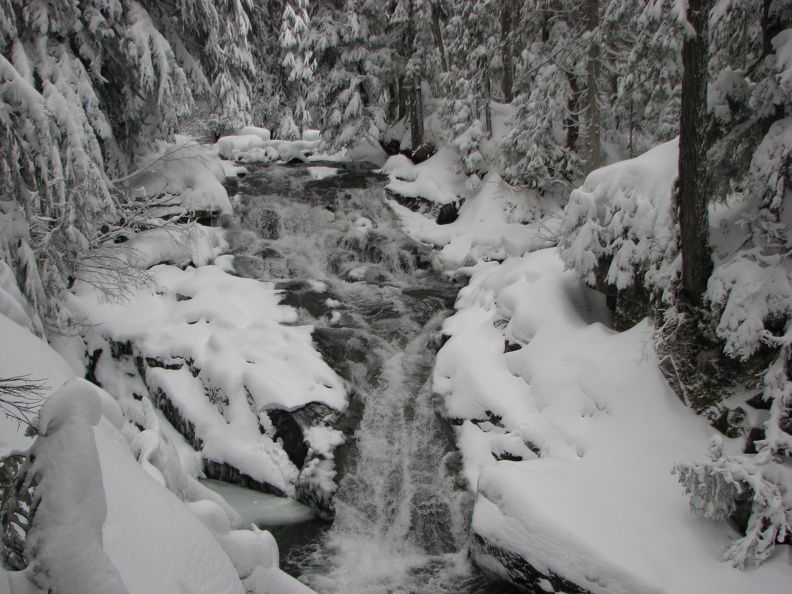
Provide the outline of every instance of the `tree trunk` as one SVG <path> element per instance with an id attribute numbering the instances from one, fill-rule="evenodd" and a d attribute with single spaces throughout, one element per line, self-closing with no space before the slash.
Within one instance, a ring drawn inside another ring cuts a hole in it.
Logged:
<path id="1" fill-rule="evenodd" d="M 404 76 L 400 76 L 398 79 L 398 120 L 405 118 L 408 114 L 407 106 L 409 102 L 407 87 Z"/>
<path id="2" fill-rule="evenodd" d="M 411 149 L 414 154 L 423 142 L 423 137 L 424 131 L 423 118 L 421 82 L 419 75 L 415 74 L 412 78 L 412 88 L 410 94 L 410 119 L 411 141 Z"/>
<path id="3" fill-rule="evenodd" d="M 676 200 L 680 225 L 680 246 L 682 254 L 682 286 L 685 299 L 695 306 L 701 306 L 712 269 L 711 249 L 709 243 L 709 230 L 706 164 L 705 159 L 708 147 L 707 117 L 708 43 L 708 19 L 712 0 L 689 0 L 688 21 L 696 32 L 684 38 L 682 53 L 683 68 L 679 152 L 679 173 Z"/>
<path id="4" fill-rule="evenodd" d="M 598 41 L 592 40 L 589 47 L 587 70 L 587 104 L 586 109 L 588 121 L 587 132 L 587 141 L 588 147 L 586 165 L 586 174 L 600 167 L 602 162 L 600 139 L 601 131 L 601 115 L 599 103 L 599 90 L 598 86 L 600 73 L 600 50 Z M 599 0 L 586 0 L 586 9 L 587 31 L 594 33 L 599 25 Z"/>
<path id="5" fill-rule="evenodd" d="M 431 27 L 434 40 L 440 56 L 441 70 L 443 73 L 448 72 L 449 69 L 442 34 L 442 28 L 440 20 L 440 11 L 435 2 L 432 2 L 431 7 Z"/>
<path id="6" fill-rule="evenodd" d="M 502 88 L 503 98 L 506 103 L 510 103 L 514 97 L 513 93 L 514 75 L 514 64 L 511 37 L 515 15 L 515 8 L 513 0 L 501 0 L 502 4 L 500 14 L 500 43 L 501 59 L 503 67 Z"/>
<path id="7" fill-rule="evenodd" d="M 484 80 L 485 92 L 484 99 L 485 121 L 485 130 L 491 139 L 493 132 L 493 128 L 491 104 L 491 83 L 490 78 L 485 65 L 484 72 Z"/>
<path id="8" fill-rule="evenodd" d="M 576 146 L 579 135 L 579 122 L 577 114 L 580 92 L 576 76 L 570 72 L 566 72 L 567 79 L 570 87 L 570 95 L 567 102 L 567 116 L 565 120 L 565 126 L 567 133 L 567 137 L 566 148 L 571 151 L 576 151 Z"/>
<path id="9" fill-rule="evenodd" d="M 414 154 L 423 142 L 423 116 L 421 82 L 420 75 L 416 72 L 408 72 L 405 78 L 409 80 L 408 86 L 409 90 L 409 112 L 411 139 L 411 149 Z M 407 51 L 406 55 L 411 56 L 416 52 L 415 44 L 416 38 L 416 29 L 415 0 L 408 0 L 407 6 L 408 16 L 405 44 Z"/>

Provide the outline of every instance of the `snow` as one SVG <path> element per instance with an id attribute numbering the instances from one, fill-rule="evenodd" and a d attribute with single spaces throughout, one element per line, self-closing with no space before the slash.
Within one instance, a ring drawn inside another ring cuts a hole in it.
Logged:
<path id="1" fill-rule="evenodd" d="M 24 376 L 31 382 L 42 381 L 44 385 L 41 391 L 42 396 L 47 397 L 73 377 L 74 373 L 68 364 L 42 340 L 34 335 L 25 327 L 20 326 L 5 315 L 0 314 L 0 370 L 0 378 L 6 378 Z M 19 427 L 16 421 L 0 413 L 0 457 L 4 457 L 15 449 L 24 450 L 31 446 L 32 440 L 24 435 L 24 427 Z"/>
<path id="2" fill-rule="evenodd" d="M 560 207 L 530 191 L 514 189 L 503 182 L 499 175 L 492 173 L 486 176 L 477 190 L 472 192 L 466 191 L 466 196 L 470 194 L 460 208 L 457 220 L 450 224 L 440 225 L 392 201 L 388 204 L 400 218 L 403 230 L 419 241 L 435 247 L 435 267 L 449 272 L 483 260 L 493 260 L 520 255 L 526 251 L 554 245 Z M 399 156 L 392 159 L 393 170 L 409 176 L 409 170 Z M 424 163 L 434 163 L 435 156 Z"/>
<path id="3" fill-rule="evenodd" d="M 439 353 L 434 375 L 434 390 L 443 396 L 448 416 L 467 420 L 456 431 L 468 487 L 477 497 L 472 529 L 489 541 L 521 555 L 542 572 L 554 572 L 593 592 L 667 591 L 780 592 L 788 590 L 789 568 L 780 551 L 770 563 L 753 572 L 741 572 L 723 562 L 721 549 L 733 535 L 730 528 L 691 517 L 687 498 L 670 471 L 676 461 L 694 459 L 706 450 L 713 428 L 683 405 L 661 376 L 652 347 L 651 328 L 646 321 L 623 333 L 615 333 L 599 321 L 603 311 L 596 295 L 566 270 L 554 250 L 542 250 L 503 262 L 482 264 L 475 268 L 468 287 L 461 290 L 454 315 L 443 328 L 451 337 Z M 523 457 L 523 461 L 495 460 L 504 449 Z M 523 348 L 504 354 L 504 340 L 520 344 Z M 526 454 L 526 445 L 540 455 Z"/>
<path id="4" fill-rule="evenodd" d="M 311 178 L 315 180 L 320 180 L 336 176 L 338 175 L 338 170 L 339 169 L 335 168 L 317 166 L 315 167 L 308 167 L 307 170 Z"/>
<path id="5" fill-rule="evenodd" d="M 200 521 L 183 503 L 148 474 L 135 460 L 120 440 L 121 436 L 105 423 L 96 428 L 96 441 L 100 449 L 101 467 L 107 490 L 108 515 L 103 532 L 106 551 L 119 571 L 130 592 L 175 592 L 185 589 L 207 592 L 243 592 L 242 586 L 234 568 L 218 543 L 208 533 Z"/>
<path id="6" fill-rule="evenodd" d="M 226 172 L 213 150 L 186 136 L 176 136 L 173 143 L 159 143 L 157 150 L 143 159 L 136 173 L 122 180 L 126 185 L 132 194 L 150 199 L 164 196 L 166 199 L 158 209 L 161 214 L 179 214 L 185 212 L 205 211 L 225 213 L 230 213 L 232 209 L 227 193 L 222 183 L 226 177 Z"/>
<path id="7" fill-rule="evenodd" d="M 676 256 L 676 240 L 671 223 L 671 192 L 677 176 L 678 140 L 674 139 L 651 150 L 636 158 L 601 168 L 588 175 L 583 185 L 571 193 L 561 228 L 562 240 L 560 246 L 562 257 L 566 265 L 575 271 L 592 286 L 596 284 L 597 262 L 602 256 L 613 256 L 608 271 L 602 271 L 604 280 L 621 290 L 633 285 L 640 274 L 645 274 L 649 286 L 667 287 L 674 274 L 673 260 Z"/>
<path id="8" fill-rule="evenodd" d="M 414 166 L 409 159 L 402 155 L 393 156 L 384 164 L 380 171 L 389 176 L 391 181 L 385 188 L 406 197 L 420 197 L 439 204 L 446 204 L 456 201 L 463 192 L 466 179 L 464 175 L 454 173 L 453 164 L 456 154 L 452 149 L 442 149 L 429 160 Z"/>
<path id="9" fill-rule="evenodd" d="M 249 128 L 243 128 L 238 135 L 232 135 L 221 137 L 214 146 L 221 158 L 241 162 L 262 162 L 266 163 L 277 161 L 287 162 L 294 159 L 306 161 L 306 155 L 317 150 L 321 141 L 317 138 L 310 140 L 289 141 L 285 140 L 272 140 L 265 138 L 263 132 L 257 132 Z"/>
<path id="10" fill-rule="evenodd" d="M 32 566 L 22 572 L 0 571 L 0 592 L 34 591 L 27 578 L 40 571 L 35 578 L 43 587 L 76 592 L 215 592 L 304 593 L 310 590 L 278 569 L 278 548 L 268 531 L 238 530 L 239 518 L 221 497 L 196 482 L 184 470 L 172 440 L 176 434 L 146 400 L 143 430 L 126 421 L 117 402 L 110 394 L 84 380 L 75 378 L 71 367 L 44 342 L 5 316 L 0 314 L 0 376 L 29 374 L 34 378 L 46 378 L 48 385 L 39 423 L 43 435 L 32 445 L 35 458 L 31 471 L 39 476 L 35 494 L 41 499 L 27 546 L 36 548 Z M 23 437 L 21 429 L 3 420 L 0 455 L 7 455 L 9 448 L 30 448 L 32 439 Z"/>
<path id="11" fill-rule="evenodd" d="M 131 290 L 124 302 L 107 302 L 91 287 L 85 287 L 73 303 L 103 335 L 117 342 L 131 341 L 143 356 L 167 362 L 170 368 L 157 367 L 147 370 L 145 380 L 150 389 L 162 391 L 183 417 L 194 426 L 195 435 L 202 443 L 202 456 L 209 460 L 229 464 L 255 479 L 273 485 L 286 494 L 293 493 L 297 472 L 280 445 L 261 433 L 259 412 L 276 409 L 292 411 L 312 402 L 320 402 L 342 411 L 348 402 L 342 381 L 324 362 L 313 347 L 310 326 L 298 326 L 296 310 L 278 305 L 280 297 L 273 284 L 235 277 L 212 265 L 182 270 L 173 266 L 157 266 L 150 270 L 154 289 L 146 286 Z M 102 380 L 119 374 L 103 366 L 114 364 L 105 357 L 98 371 Z M 219 390 L 228 401 L 221 405 L 212 395 Z M 118 386 L 118 392 L 134 393 L 135 389 Z"/>

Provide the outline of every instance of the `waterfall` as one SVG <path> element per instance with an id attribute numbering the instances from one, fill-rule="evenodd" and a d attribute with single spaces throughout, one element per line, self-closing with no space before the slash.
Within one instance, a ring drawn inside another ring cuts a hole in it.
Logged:
<path id="1" fill-rule="evenodd" d="M 472 505 L 471 496 L 455 484 L 457 457 L 450 428 L 437 416 L 430 386 L 437 334 L 453 300 L 453 290 L 420 265 L 423 248 L 400 232 L 396 218 L 384 201 L 384 182 L 369 174 L 347 171 L 320 184 L 310 182 L 305 170 L 273 168 L 255 173 L 241 184 L 236 207 L 245 229 L 231 236 L 236 246 L 236 265 L 248 276 L 285 283 L 286 291 L 302 280 L 303 295 L 287 295 L 286 302 L 300 306 L 305 321 L 318 327 L 324 342 L 340 341 L 337 367 L 353 387 L 351 408 L 361 411 L 348 441 L 349 451 L 334 500 L 335 516 L 332 526 L 309 547 L 291 553 L 287 568 L 320 593 L 449 592 L 494 592 L 467 560 L 466 543 Z M 354 341 L 362 356 L 347 356 Z"/>

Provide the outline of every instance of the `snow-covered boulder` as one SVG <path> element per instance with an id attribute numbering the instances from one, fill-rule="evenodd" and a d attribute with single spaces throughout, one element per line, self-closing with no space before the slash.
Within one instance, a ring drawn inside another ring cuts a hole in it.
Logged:
<path id="1" fill-rule="evenodd" d="M 498 262 L 481 263 L 471 270 L 470 284 L 459 292 L 455 314 L 444 323 L 444 333 L 450 337 L 438 354 L 432 389 L 443 397 L 446 414 L 454 420 L 457 442 L 463 457 L 462 475 L 476 500 L 472 522 L 474 560 L 489 570 L 538 591 L 639 592 L 782 592 L 788 589 L 789 564 L 780 550 L 759 569 L 744 573 L 723 562 L 722 549 L 733 536 L 732 528 L 691 516 L 687 496 L 671 472 L 678 460 L 694 459 L 708 447 L 713 429 L 677 398 L 661 374 L 651 341 L 651 329 L 645 321 L 620 334 L 608 328 L 604 298 L 575 278 L 552 249 Z M 741 440 L 725 440 L 727 451 L 741 452 Z"/>

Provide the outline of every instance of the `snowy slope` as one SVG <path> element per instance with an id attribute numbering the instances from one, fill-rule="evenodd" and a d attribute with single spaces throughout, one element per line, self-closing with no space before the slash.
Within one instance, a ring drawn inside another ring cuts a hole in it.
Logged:
<path id="1" fill-rule="evenodd" d="M 0 571 L 0 592 L 37 591 L 24 579 L 35 566 L 47 571 L 44 586 L 70 591 L 133 592 L 310 592 L 306 587 L 277 569 L 278 549 L 269 533 L 233 529 L 238 519 L 222 500 L 186 477 L 169 442 L 154 425 L 143 432 L 124 419 L 113 397 L 84 380 L 76 379 L 68 364 L 50 346 L 0 313 L 0 377 L 25 374 L 47 380 L 48 389 L 39 429 L 47 434 L 34 442 L 36 457 L 34 470 L 40 477 L 36 495 L 42 498 L 31 535 L 39 545 L 31 566 L 23 573 Z M 11 448 L 31 447 L 31 440 L 4 418 L 2 428 L 3 455 Z"/>
<path id="2" fill-rule="evenodd" d="M 737 534 L 730 527 L 696 518 L 689 512 L 689 499 L 671 471 L 676 462 L 701 459 L 715 430 L 681 403 L 661 375 L 653 348 L 652 327 L 646 320 L 622 334 L 608 328 L 611 318 L 603 297 L 587 287 L 575 272 L 566 271 L 555 249 L 530 251 L 553 244 L 560 227 L 559 210 L 526 193 L 510 191 L 491 173 L 478 191 L 469 196 L 453 224 L 440 226 L 395 204 L 406 232 L 436 248 L 435 267 L 453 277 L 469 277 L 469 285 L 460 291 L 454 315 L 446 321 L 443 332 L 451 337 L 438 354 L 433 389 L 444 398 L 445 413 L 453 420 L 467 487 L 476 497 L 472 528 L 476 562 L 505 576 L 510 558 L 492 551 L 514 555 L 545 575 L 539 586 L 565 589 L 557 576 L 593 592 L 788 592 L 792 569 L 782 549 L 760 568 L 741 572 L 723 560 L 723 550 Z M 620 258 L 614 280 L 629 285 L 628 276 L 664 259 L 663 241 L 653 245 L 652 263 L 640 262 L 629 249 L 649 241 L 667 216 L 667 192 L 673 182 L 676 143 L 668 143 L 638 159 L 598 170 L 573 197 L 569 211 L 620 228 L 636 228 L 635 244 L 619 243 Z M 592 250 L 602 229 L 585 227 L 587 245 L 575 253 Z M 621 219 L 606 209 L 606 196 L 617 196 Z M 721 213 L 719 219 L 735 217 L 735 213 Z M 726 443 L 733 452 L 743 444 Z"/>
<path id="3" fill-rule="evenodd" d="M 723 562 L 721 549 L 734 535 L 728 527 L 693 518 L 688 511 L 688 499 L 670 471 L 676 461 L 697 458 L 705 451 L 713 429 L 682 404 L 661 376 L 652 347 L 650 326 L 645 322 L 618 334 L 596 320 L 602 315 L 595 295 L 564 268 L 554 250 L 543 250 L 496 265 L 479 266 L 457 301 L 458 313 L 445 324 L 451 338 L 439 353 L 434 378 L 435 390 L 444 396 L 449 416 L 468 420 L 456 432 L 465 462 L 464 473 L 471 491 L 477 494 L 472 530 L 491 543 L 518 554 L 543 573 L 553 572 L 593 592 L 785 592 L 792 573 L 782 552 L 759 570 L 742 572 Z M 495 460 L 505 451 L 524 460 Z M 504 354 L 505 340 L 523 347 Z"/>

